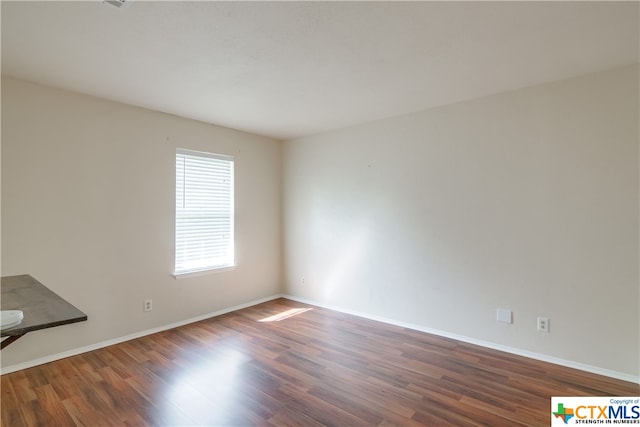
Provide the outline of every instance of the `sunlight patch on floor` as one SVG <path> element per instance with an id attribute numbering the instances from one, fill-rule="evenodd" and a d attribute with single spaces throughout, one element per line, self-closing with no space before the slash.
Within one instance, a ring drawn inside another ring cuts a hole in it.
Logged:
<path id="1" fill-rule="evenodd" d="M 279 321 L 301 314 L 307 311 L 312 310 L 312 308 L 299 308 L 295 309 L 291 309 L 259 320 L 259 322 L 272 322 Z"/>

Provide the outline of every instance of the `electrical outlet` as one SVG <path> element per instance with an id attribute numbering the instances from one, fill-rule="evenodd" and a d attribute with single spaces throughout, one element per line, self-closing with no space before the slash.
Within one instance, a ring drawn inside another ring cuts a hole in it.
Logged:
<path id="1" fill-rule="evenodd" d="M 150 299 L 146 300 L 144 300 L 143 310 L 144 312 L 148 312 L 152 310 L 152 300 Z"/>
<path id="2" fill-rule="evenodd" d="M 305 278 L 304 275 L 301 279 L 301 284 L 305 284 Z"/>
<path id="3" fill-rule="evenodd" d="M 550 323 L 549 318 L 545 317 L 538 317 L 537 320 L 537 331 L 542 332 L 546 332 L 547 334 L 550 330 Z"/>

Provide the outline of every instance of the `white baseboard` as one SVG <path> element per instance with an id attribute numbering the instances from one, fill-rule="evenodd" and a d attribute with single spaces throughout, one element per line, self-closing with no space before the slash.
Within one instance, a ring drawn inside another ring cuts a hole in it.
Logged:
<path id="1" fill-rule="evenodd" d="M 448 338 L 496 350 L 558 365 L 576 369 L 613 378 L 633 383 L 640 384 L 640 376 L 619 372 L 581 363 L 507 346 L 456 334 L 430 328 L 420 325 L 408 323 L 366 313 L 351 310 L 340 307 L 319 303 L 315 301 L 286 294 L 281 297 L 292 300 L 360 317 L 423 332 Z"/>
<path id="2" fill-rule="evenodd" d="M 0 375 L 6 374 L 40 365 L 102 348 L 141 337 L 188 324 L 218 316 L 224 314 L 283 297 L 282 293 L 274 295 L 231 307 L 226 308 L 213 312 L 170 324 L 150 329 L 86 346 L 32 360 L 0 368 Z"/>

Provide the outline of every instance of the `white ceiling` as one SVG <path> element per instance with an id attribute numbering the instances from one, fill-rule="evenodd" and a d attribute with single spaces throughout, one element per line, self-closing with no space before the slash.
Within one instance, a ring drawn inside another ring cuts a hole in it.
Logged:
<path id="1" fill-rule="evenodd" d="M 522 87 L 639 62 L 639 2 L 151 2 L 128 0 L 121 9 L 96 1 L 70 2 L 1 2 L 2 28 L 2 70 L 3 74 L 280 139 L 288 139 Z"/>

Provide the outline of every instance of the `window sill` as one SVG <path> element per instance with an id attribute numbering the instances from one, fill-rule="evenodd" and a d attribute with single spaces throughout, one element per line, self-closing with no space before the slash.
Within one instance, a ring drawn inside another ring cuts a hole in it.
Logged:
<path id="1" fill-rule="evenodd" d="M 181 273 L 173 273 L 172 275 L 176 280 L 207 275 L 226 272 L 230 271 L 235 270 L 236 266 L 234 265 L 227 265 L 229 266 L 214 267 L 207 269 L 192 271 Z"/>

